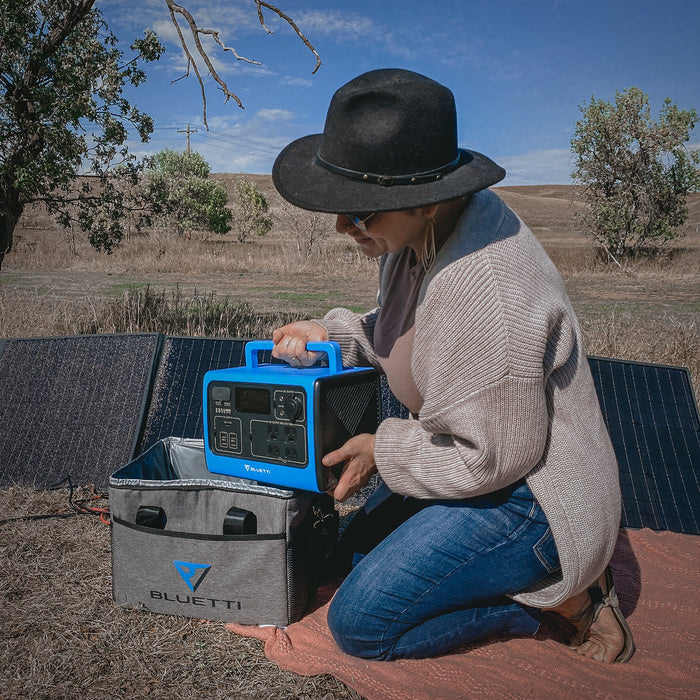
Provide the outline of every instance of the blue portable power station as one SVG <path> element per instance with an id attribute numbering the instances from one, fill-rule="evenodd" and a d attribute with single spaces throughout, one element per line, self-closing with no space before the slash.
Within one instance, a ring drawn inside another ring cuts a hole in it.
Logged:
<path id="1" fill-rule="evenodd" d="M 325 492 L 335 487 L 341 468 L 325 468 L 321 462 L 324 455 L 342 446 L 350 437 L 362 433 L 375 433 L 381 418 L 379 371 L 368 367 L 343 368 L 339 344 L 332 342 L 307 343 L 307 350 L 327 354 L 328 366 L 293 367 L 283 363 L 259 363 L 258 352 L 273 349 L 273 341 L 249 341 L 245 348 L 246 366 L 209 371 L 204 375 L 203 391 L 205 460 L 209 472 L 241 477 L 262 483 L 315 492 Z"/>

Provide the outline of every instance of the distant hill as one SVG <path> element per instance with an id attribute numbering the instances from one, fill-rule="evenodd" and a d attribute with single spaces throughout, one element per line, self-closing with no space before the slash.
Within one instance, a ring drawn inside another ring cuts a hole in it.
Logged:
<path id="1" fill-rule="evenodd" d="M 530 186 L 503 186 L 493 188 L 520 217 L 537 233 L 551 231 L 566 235 L 573 233 L 575 226 L 575 212 L 581 205 L 573 200 L 576 189 L 574 185 L 534 185 Z M 270 205 L 274 206 L 280 203 L 281 199 L 274 188 L 271 175 L 259 174 L 213 173 L 212 177 L 226 186 L 230 203 L 235 200 L 236 183 L 243 175 L 254 183 L 266 196 Z M 27 206 L 20 226 L 26 226 L 30 228 L 53 228 L 57 226 L 40 205 Z M 700 228 L 700 193 L 690 193 L 688 197 L 689 216 L 684 228 L 687 233 L 696 233 Z"/>

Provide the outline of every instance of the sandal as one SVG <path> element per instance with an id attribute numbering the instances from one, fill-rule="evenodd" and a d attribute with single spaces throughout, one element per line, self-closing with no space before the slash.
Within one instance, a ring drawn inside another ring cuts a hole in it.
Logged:
<path id="1" fill-rule="evenodd" d="M 597 621 L 601 611 L 606 607 L 610 608 L 623 634 L 624 642 L 623 647 L 612 663 L 627 663 L 635 652 L 635 645 L 631 631 L 620 609 L 618 600 L 615 590 L 611 568 L 606 566 L 605 575 L 605 586 L 607 592 L 603 591 L 597 582 L 590 587 L 588 591 L 591 599 L 591 604 L 584 608 L 579 614 L 565 618 L 578 629 L 578 633 L 570 643 L 571 647 L 577 647 L 585 642 L 592 626 Z"/>

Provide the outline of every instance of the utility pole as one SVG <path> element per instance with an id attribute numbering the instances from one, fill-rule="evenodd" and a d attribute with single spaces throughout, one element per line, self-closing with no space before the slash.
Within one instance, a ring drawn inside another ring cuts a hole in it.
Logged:
<path id="1" fill-rule="evenodd" d="M 179 130 L 178 128 L 178 133 L 186 133 L 187 137 L 187 153 L 190 154 L 190 135 L 191 133 L 195 133 L 199 130 L 195 129 L 197 128 L 191 129 L 189 122 L 186 130 Z"/>

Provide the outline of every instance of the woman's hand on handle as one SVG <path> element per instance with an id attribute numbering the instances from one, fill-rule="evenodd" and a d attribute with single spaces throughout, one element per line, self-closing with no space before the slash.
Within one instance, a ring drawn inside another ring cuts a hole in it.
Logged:
<path id="1" fill-rule="evenodd" d="M 319 352 L 308 352 L 305 345 L 309 342 L 319 342 L 328 340 L 327 330 L 315 321 L 297 321 L 275 330 L 272 338 L 274 345 L 272 352 L 273 357 L 283 360 L 294 366 L 311 366 L 316 362 L 319 356 Z"/>

